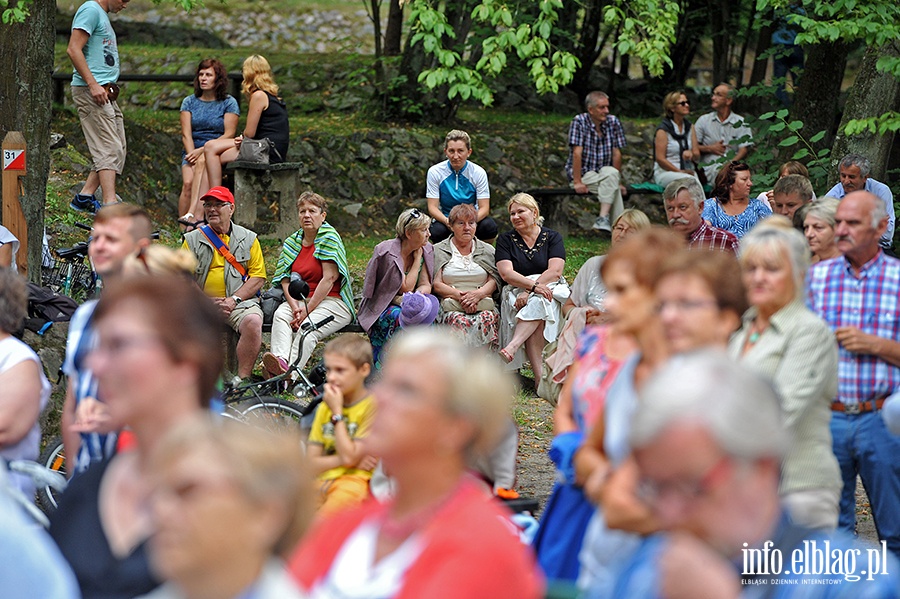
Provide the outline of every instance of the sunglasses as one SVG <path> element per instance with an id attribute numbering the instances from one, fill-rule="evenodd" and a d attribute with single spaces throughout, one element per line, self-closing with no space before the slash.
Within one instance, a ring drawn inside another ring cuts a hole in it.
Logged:
<path id="1" fill-rule="evenodd" d="M 690 102 L 686 100 L 687 101 L 684 101 L 678 102 L 678 105 L 682 106 L 686 106 L 690 105 Z"/>
<path id="2" fill-rule="evenodd" d="M 418 209 L 412 209 L 412 210 L 407 218 L 403 227 L 405 230 L 413 220 L 421 218 L 422 214 Z"/>

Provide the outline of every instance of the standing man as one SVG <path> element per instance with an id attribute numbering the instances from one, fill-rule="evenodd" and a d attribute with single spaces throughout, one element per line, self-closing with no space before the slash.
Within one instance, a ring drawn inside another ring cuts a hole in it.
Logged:
<path id="1" fill-rule="evenodd" d="M 893 202 L 893 193 L 887 185 L 869 177 L 871 170 L 871 162 L 865 157 L 858 154 L 848 154 L 839 162 L 839 170 L 840 182 L 825 194 L 826 196 L 841 199 L 852 192 L 857 191 L 866 191 L 878 197 L 883 203 L 888 218 L 887 227 L 880 240 L 879 245 L 885 249 L 891 249 L 895 227 L 895 212 Z"/>
<path id="2" fill-rule="evenodd" d="M 238 367 L 237 377 L 244 380 L 250 377 L 262 343 L 263 313 L 257 295 L 266 280 L 265 264 L 257 234 L 231 221 L 235 208 L 235 201 L 231 192 L 225 187 L 217 186 L 210 189 L 201 199 L 205 212 L 207 223 L 186 234 L 183 247 L 190 250 L 198 261 L 196 276 L 198 283 L 220 308 L 229 325 L 240 336 L 236 348 Z"/>
<path id="3" fill-rule="evenodd" d="M 718 250 L 736 254 L 739 244 L 737 237 L 731 232 L 709 225 L 702 217 L 702 207 L 705 200 L 705 195 L 696 177 L 685 177 L 672 181 L 665 189 L 663 195 L 667 222 L 673 230 L 685 236 L 689 250 Z"/>
<path id="4" fill-rule="evenodd" d="M 621 150 L 626 144 L 624 128 L 618 118 L 609 114 L 609 99 L 606 93 L 594 90 L 585 97 L 586 112 L 575 116 L 570 125 L 568 139 L 570 151 L 566 166 L 567 175 L 574 190 L 580 194 L 594 193 L 601 203 L 600 214 L 593 225 L 593 229 L 611 232 L 611 220 L 624 210 L 622 198 L 623 192 L 620 174 L 622 158 Z"/>
<path id="5" fill-rule="evenodd" d="M 86 362 L 87 356 L 96 344 L 96 336 L 91 322 L 97 301 L 91 300 L 80 306 L 73 315 L 70 323 L 66 347 L 66 357 L 62 369 L 67 378 L 67 388 L 61 418 L 61 429 L 65 452 L 69 458 L 68 471 L 72 473 L 83 472 L 91 463 L 109 456 L 115 447 L 116 436 L 112 434 L 80 433 L 72 430 L 77 405 L 87 397 L 98 399 L 97 382 Z M 131 204 L 121 203 L 100 209 L 94 220 L 91 239 L 88 251 L 94 270 L 107 286 L 122 278 L 124 260 L 151 244 L 152 221 L 144 209 Z"/>
<path id="6" fill-rule="evenodd" d="M 888 432 L 879 413 L 887 397 L 900 388 L 900 264 L 900 260 L 886 256 L 878 245 L 887 227 L 888 220 L 882 200 L 869 192 L 857 191 L 849 194 L 840 202 L 835 217 L 835 232 L 838 248 L 844 257 L 813 264 L 808 273 L 808 302 L 810 309 L 824 319 L 833 330 L 839 344 L 838 395 L 832 406 L 831 427 L 834 451 L 840 466 L 844 485 L 840 504 L 839 527 L 851 533 L 856 531 L 856 478 L 860 476 L 869 497 L 879 537 L 896 556 L 900 556 L 900 457 L 900 438 Z"/>
<path id="7" fill-rule="evenodd" d="M 695 127 L 700 153 L 699 165 L 704 169 L 707 180 L 710 184 L 714 182 L 720 168 L 726 160 L 741 161 L 746 157 L 752 144 L 750 130 L 744 123 L 743 117 L 732 111 L 734 87 L 727 83 L 721 83 L 714 88 L 711 99 L 712 112 L 705 114 L 698 118 Z M 745 141 L 738 141 L 745 137 Z"/>
<path id="8" fill-rule="evenodd" d="M 130 0 L 89 0 L 80 7 L 74 16 L 67 53 L 73 65 L 72 93 L 93 163 L 91 171 L 80 193 L 76 194 L 71 203 L 72 208 L 94 212 L 102 205 L 95 195 L 98 188 L 102 189 L 102 204 L 117 202 L 115 188 L 117 174 L 121 174 L 126 159 L 126 141 L 123 117 L 116 101 L 119 93 L 117 82 L 120 72 L 116 36 L 106 13 L 118 13 L 126 7 Z"/>
<path id="9" fill-rule="evenodd" d="M 449 227 L 449 214 L 451 209 L 458 204 L 471 204 L 477 208 L 475 237 L 488 243 L 493 243 L 498 231 L 497 223 L 490 217 L 490 193 L 486 171 L 478 165 L 467 160 L 472 152 L 470 137 L 465 131 L 451 130 L 445 138 L 444 153 L 448 160 L 430 167 L 427 173 L 427 185 L 426 194 L 428 211 L 433 220 L 430 230 L 432 243 L 437 243 L 449 237 L 451 233 Z"/>

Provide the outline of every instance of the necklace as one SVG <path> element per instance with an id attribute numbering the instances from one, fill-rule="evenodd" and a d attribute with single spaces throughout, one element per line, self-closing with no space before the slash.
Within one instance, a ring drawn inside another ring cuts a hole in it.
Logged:
<path id="1" fill-rule="evenodd" d="M 757 343 L 761 336 L 765 332 L 767 325 L 760 326 L 756 320 L 754 320 L 747 340 L 747 344 L 750 345 Z"/>

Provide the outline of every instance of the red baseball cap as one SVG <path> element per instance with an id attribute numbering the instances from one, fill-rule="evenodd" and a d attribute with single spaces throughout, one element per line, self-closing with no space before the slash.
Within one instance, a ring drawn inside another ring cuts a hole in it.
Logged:
<path id="1" fill-rule="evenodd" d="M 208 198 L 212 198 L 226 203 L 235 204 L 235 200 L 231 192 L 225 186 L 217 186 L 211 188 L 205 195 L 201 197 L 201 201 Z"/>

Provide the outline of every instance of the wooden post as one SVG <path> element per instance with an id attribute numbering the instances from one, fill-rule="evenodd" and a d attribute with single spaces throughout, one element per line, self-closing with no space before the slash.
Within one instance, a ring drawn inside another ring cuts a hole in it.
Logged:
<path id="1" fill-rule="evenodd" d="M 17 131 L 10 131 L 5 136 L 2 143 L 3 164 L 2 179 L 2 223 L 20 241 L 20 246 L 16 256 L 16 261 L 19 271 L 23 276 L 27 276 L 28 237 L 26 223 L 20 200 L 24 193 L 22 182 L 26 172 L 26 143 L 23 134 Z"/>

